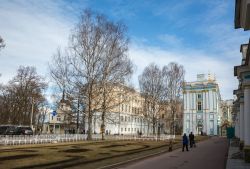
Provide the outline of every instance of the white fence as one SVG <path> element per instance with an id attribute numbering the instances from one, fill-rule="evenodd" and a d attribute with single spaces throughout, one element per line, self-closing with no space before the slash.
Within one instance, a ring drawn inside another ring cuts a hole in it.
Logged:
<path id="1" fill-rule="evenodd" d="M 3 145 L 13 145 L 32 144 L 37 144 L 54 143 L 67 142 L 86 141 L 87 139 L 87 135 L 85 134 L 44 134 L 40 135 L 14 135 L 0 136 L 0 144 Z M 147 141 L 157 141 L 161 140 L 162 141 L 172 139 L 176 138 L 175 137 L 174 135 L 170 135 L 150 136 L 142 136 L 122 135 L 105 135 L 105 140 L 133 140 L 138 141 L 136 140 Z M 94 141 L 101 140 L 101 135 L 99 134 L 93 134 L 92 137 Z"/>

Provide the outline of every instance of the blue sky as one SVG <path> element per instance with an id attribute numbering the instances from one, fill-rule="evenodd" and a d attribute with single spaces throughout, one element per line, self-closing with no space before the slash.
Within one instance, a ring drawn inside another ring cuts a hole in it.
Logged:
<path id="1" fill-rule="evenodd" d="M 250 32 L 245 32 L 241 29 L 235 30 L 233 26 L 234 20 L 234 0 L 215 0 L 211 1 L 203 0 L 185 0 L 181 1 L 171 0 L 166 1 L 162 0 L 125 0 L 121 1 L 117 0 L 83 0 L 79 1 L 47 0 L 0 0 L 0 34 L 6 42 L 6 48 L 0 52 L 0 71 L 2 75 L 0 78 L 0 83 L 5 83 L 13 77 L 19 65 L 25 65 L 36 66 L 39 74 L 48 77 L 47 64 L 59 45 L 63 47 L 67 45 L 68 37 L 71 30 L 77 22 L 81 11 L 86 8 L 90 8 L 95 11 L 102 13 L 112 20 L 124 22 L 128 27 L 128 34 L 130 38 L 130 48 L 129 55 L 136 66 L 136 71 L 131 81 L 138 88 L 137 77 L 149 63 L 154 62 L 162 66 L 174 61 L 184 65 L 186 72 L 186 81 L 195 81 L 197 73 L 210 73 L 215 74 L 220 87 L 222 98 L 227 99 L 233 98 L 232 91 L 237 88 L 237 80 L 233 75 L 233 66 L 240 64 L 241 59 L 240 44 L 247 43 L 250 36 Z"/>

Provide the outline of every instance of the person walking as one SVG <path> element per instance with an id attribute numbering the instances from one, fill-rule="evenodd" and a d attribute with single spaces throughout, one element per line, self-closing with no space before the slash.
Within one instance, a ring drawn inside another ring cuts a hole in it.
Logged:
<path id="1" fill-rule="evenodd" d="M 186 151 L 190 151 L 188 149 L 188 138 L 186 134 L 187 133 L 184 133 L 183 138 L 183 145 L 182 150 L 183 152 L 185 147 L 186 147 Z"/>
<path id="2" fill-rule="evenodd" d="M 194 134 L 192 132 L 189 134 L 189 138 L 190 148 L 192 148 L 194 144 Z"/>

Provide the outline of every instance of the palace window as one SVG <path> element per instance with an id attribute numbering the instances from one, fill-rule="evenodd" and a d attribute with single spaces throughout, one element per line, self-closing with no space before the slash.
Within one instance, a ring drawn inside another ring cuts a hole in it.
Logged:
<path id="1" fill-rule="evenodd" d="M 200 101 L 198 101 L 198 110 L 202 110 L 202 105 Z"/>
<path id="2" fill-rule="evenodd" d="M 201 99 L 201 94 L 198 94 L 198 99 Z"/>

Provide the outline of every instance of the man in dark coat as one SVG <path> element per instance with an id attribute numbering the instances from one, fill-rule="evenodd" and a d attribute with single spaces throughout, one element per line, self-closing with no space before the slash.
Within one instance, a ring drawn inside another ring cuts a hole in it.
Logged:
<path id="1" fill-rule="evenodd" d="M 183 138 L 183 146 L 182 150 L 183 152 L 185 147 L 186 147 L 186 151 L 190 151 L 188 149 L 188 138 L 186 134 L 187 133 L 184 133 Z"/>
<path id="2" fill-rule="evenodd" d="M 189 135 L 190 148 L 192 148 L 194 143 L 194 136 L 192 132 L 189 134 Z"/>

